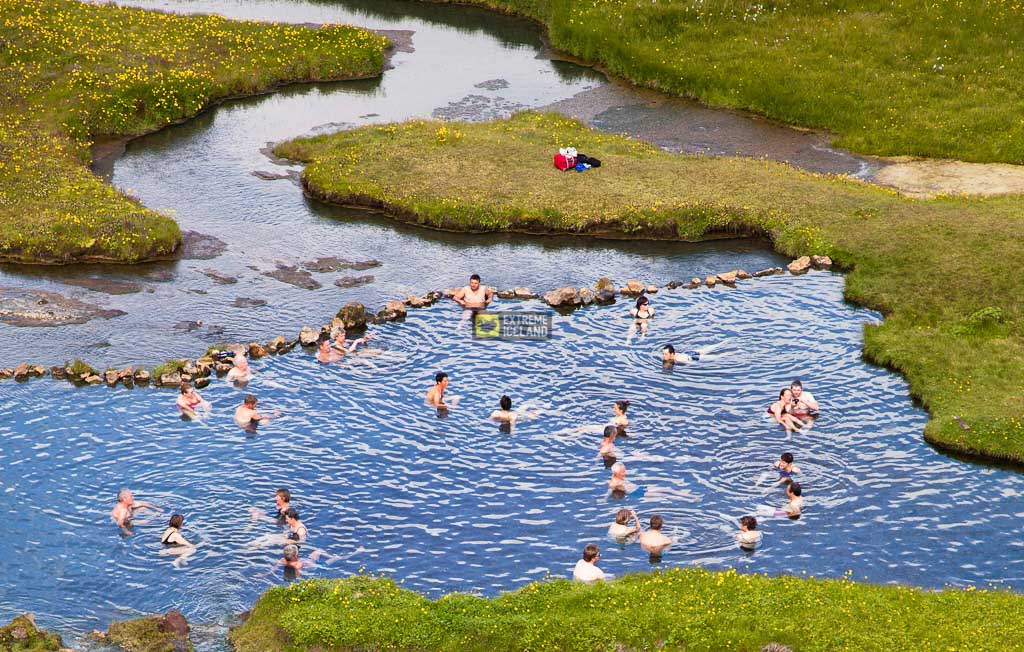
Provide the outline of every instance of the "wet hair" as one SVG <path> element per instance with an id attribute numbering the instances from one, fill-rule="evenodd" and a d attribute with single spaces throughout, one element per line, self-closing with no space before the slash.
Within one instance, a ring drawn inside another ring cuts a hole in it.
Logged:
<path id="1" fill-rule="evenodd" d="M 477 281 L 481 281 L 481 277 L 479 275 L 474 273 L 470 277 L 470 281 L 476 280 Z"/>
<path id="2" fill-rule="evenodd" d="M 757 526 L 757 519 L 753 516 L 748 515 L 744 516 L 740 520 L 740 524 L 745 527 L 749 530 L 756 530 Z"/>
<path id="3" fill-rule="evenodd" d="M 649 299 L 645 295 L 641 294 L 636 301 L 635 306 L 638 310 L 641 306 L 649 304 Z"/>
<path id="4" fill-rule="evenodd" d="M 787 464 L 792 464 L 794 460 L 792 453 L 788 452 L 784 452 L 780 457 L 781 461 Z"/>
<path id="5" fill-rule="evenodd" d="M 605 438 L 610 437 L 614 438 L 618 435 L 619 429 L 616 425 L 609 425 L 604 428 L 603 434 Z"/>
<path id="6" fill-rule="evenodd" d="M 321 331 L 318 337 L 317 342 L 321 345 L 326 342 L 330 342 L 330 336 L 327 332 Z"/>
<path id="7" fill-rule="evenodd" d="M 653 515 L 650 520 L 650 525 L 651 529 L 655 530 L 659 530 L 663 527 L 664 523 L 664 519 L 659 515 Z"/>
<path id="8" fill-rule="evenodd" d="M 124 498 L 125 498 L 132 493 L 128 488 L 121 488 L 117 493 L 117 501 L 122 502 Z"/>
<path id="9" fill-rule="evenodd" d="M 801 380 L 797 379 L 792 381 L 790 388 L 798 388 L 802 389 L 802 385 Z"/>
<path id="10" fill-rule="evenodd" d="M 180 386 L 180 392 L 181 394 L 185 394 L 190 390 L 193 388 L 191 384 L 187 382 L 182 382 Z"/>
<path id="11" fill-rule="evenodd" d="M 435 376 L 435 382 L 437 383 L 441 383 L 444 379 L 448 378 L 448 374 L 444 372 L 438 372 Z"/>
<path id="12" fill-rule="evenodd" d="M 663 350 L 665 350 L 672 354 L 676 354 L 675 348 L 672 344 L 668 344 L 663 347 Z"/>
<path id="13" fill-rule="evenodd" d="M 297 561 L 299 553 L 299 548 L 294 544 L 288 544 L 284 546 L 283 556 L 285 560 L 290 561 Z"/>
<path id="14" fill-rule="evenodd" d="M 297 511 L 294 507 L 290 507 L 282 513 L 285 518 L 291 518 L 296 520 L 300 520 L 299 515 Z"/>
<path id="15" fill-rule="evenodd" d="M 247 394 L 243 400 L 243 404 L 248 406 L 257 404 L 257 398 L 251 394 Z"/>
<path id="16" fill-rule="evenodd" d="M 599 553 L 599 547 L 595 544 L 588 544 L 583 551 L 583 560 L 587 562 L 591 562 L 597 557 Z"/>
<path id="17" fill-rule="evenodd" d="M 630 401 L 626 400 L 619 400 L 615 401 L 615 405 L 624 413 L 626 412 L 630 405 Z"/>
<path id="18" fill-rule="evenodd" d="M 793 495 L 798 497 L 802 495 L 802 485 L 798 482 L 793 482 L 789 485 L 789 489 Z"/>
<path id="19" fill-rule="evenodd" d="M 621 462 L 617 462 L 611 466 L 611 470 L 614 475 L 621 471 L 625 471 L 625 465 Z"/>
<path id="20" fill-rule="evenodd" d="M 170 517 L 169 522 L 169 526 L 178 529 L 182 527 L 184 520 L 184 516 L 181 514 L 175 514 Z"/>
<path id="21" fill-rule="evenodd" d="M 502 395 L 499 402 L 501 409 L 507 411 L 511 410 L 512 406 L 512 401 L 510 397 L 506 395 Z"/>
<path id="22" fill-rule="evenodd" d="M 788 388 L 782 388 L 784 389 L 780 390 L 779 399 L 781 400 L 783 399 L 786 392 L 791 390 Z"/>
<path id="23" fill-rule="evenodd" d="M 281 497 L 285 503 L 290 503 L 291 499 L 291 495 L 290 490 L 284 488 L 280 488 L 275 491 L 275 495 Z"/>
<path id="24" fill-rule="evenodd" d="M 624 524 L 628 523 L 631 514 L 629 510 L 624 508 L 619 510 L 616 514 L 615 521 L 618 524 Z"/>

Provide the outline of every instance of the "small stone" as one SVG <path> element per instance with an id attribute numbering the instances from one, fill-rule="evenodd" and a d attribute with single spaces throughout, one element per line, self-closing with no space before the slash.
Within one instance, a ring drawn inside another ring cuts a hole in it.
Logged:
<path id="1" fill-rule="evenodd" d="M 0 371 L 0 378 L 7 379 L 11 378 L 14 373 L 14 369 L 8 368 L 2 368 Z"/>
<path id="2" fill-rule="evenodd" d="M 734 286 L 738 275 L 738 271 L 732 271 L 716 275 L 718 281 L 729 286 Z"/>
<path id="3" fill-rule="evenodd" d="M 776 274 L 778 268 L 769 268 L 760 270 L 752 274 L 753 278 L 758 278 L 762 277 Z"/>
<path id="4" fill-rule="evenodd" d="M 248 345 L 248 354 L 251 359 L 257 359 L 267 355 L 267 351 L 263 346 L 255 342 L 253 342 Z"/>
<path id="5" fill-rule="evenodd" d="M 60 366 L 55 366 L 50 368 L 50 375 L 55 379 L 65 379 L 67 375 L 65 368 Z M 2 371 L 0 371 L 0 377 L 3 377 Z"/>
<path id="6" fill-rule="evenodd" d="M 713 275 L 708 275 L 705 280 L 705 285 L 709 288 L 714 288 L 717 283 L 717 277 Z"/>
<path id="7" fill-rule="evenodd" d="M 405 304 L 401 301 L 394 300 L 387 302 L 385 309 L 390 312 L 393 312 L 404 318 L 406 314 L 406 308 Z"/>
<path id="8" fill-rule="evenodd" d="M 543 301 L 549 305 L 556 307 L 579 305 L 580 301 L 579 293 L 577 289 L 570 286 L 559 288 L 544 294 Z"/>
<path id="9" fill-rule="evenodd" d="M 340 309 L 336 317 L 341 320 L 346 331 L 361 331 L 365 329 L 368 319 L 364 304 L 356 302 L 350 302 Z"/>
<path id="10" fill-rule="evenodd" d="M 182 376 L 178 371 L 162 374 L 158 379 L 158 385 L 164 387 L 171 387 L 180 386 L 182 380 Z"/>
<path id="11" fill-rule="evenodd" d="M 650 294 L 654 294 L 658 292 L 658 287 L 654 285 L 650 285 L 646 286 L 646 293 Z"/>
<path id="12" fill-rule="evenodd" d="M 104 379 L 107 385 L 111 387 L 116 386 L 120 379 L 119 376 L 119 372 L 116 370 L 108 370 L 104 372 Z"/>
<path id="13" fill-rule="evenodd" d="M 218 377 L 222 376 L 226 374 L 232 369 L 233 365 L 229 363 L 225 362 L 217 362 L 214 368 L 216 373 Z"/>
<path id="14" fill-rule="evenodd" d="M 614 303 L 617 295 L 616 290 L 606 288 L 597 292 L 595 298 L 597 303 L 604 305 Z"/>
<path id="15" fill-rule="evenodd" d="M 15 380 L 23 380 L 28 378 L 29 372 L 29 367 L 27 363 L 22 363 L 15 368 L 13 372 L 13 376 Z"/>
<path id="16" fill-rule="evenodd" d="M 202 389 L 210 385 L 210 377 L 202 377 L 196 379 L 194 384 L 196 389 Z"/>
<path id="17" fill-rule="evenodd" d="M 411 295 L 406 298 L 406 302 L 409 307 L 416 308 L 420 308 L 429 305 L 428 300 L 414 295 Z"/>
<path id="18" fill-rule="evenodd" d="M 216 360 L 209 356 L 203 356 L 196 360 L 197 375 L 206 376 L 210 374 L 213 369 Z"/>
<path id="19" fill-rule="evenodd" d="M 697 278 L 698 277 L 693 277 L 688 285 L 688 289 L 695 289 L 701 285 L 702 283 L 701 279 Z"/>
<path id="20" fill-rule="evenodd" d="M 594 289 L 596 294 L 600 295 L 601 291 L 609 291 L 616 292 L 616 287 L 613 281 L 607 277 L 601 277 L 595 284 Z"/>
<path id="21" fill-rule="evenodd" d="M 444 298 L 453 298 L 462 288 L 448 288 L 443 290 L 442 294 Z"/>
<path id="22" fill-rule="evenodd" d="M 810 262 L 813 267 L 817 269 L 826 269 L 831 267 L 833 263 L 830 257 L 826 256 L 818 255 L 812 255 L 810 258 Z"/>
<path id="23" fill-rule="evenodd" d="M 129 379 L 133 379 L 134 375 L 134 371 L 132 367 L 127 367 L 119 372 L 118 371 L 118 376 L 119 380 L 124 381 Z"/>
<path id="24" fill-rule="evenodd" d="M 300 330 L 299 337 L 299 341 L 302 346 L 312 346 L 317 345 L 318 333 L 309 327 L 304 327 Z"/>
<path id="25" fill-rule="evenodd" d="M 496 292 L 497 298 L 506 299 L 511 299 L 515 298 L 515 294 L 514 290 L 503 290 Z"/>
<path id="26" fill-rule="evenodd" d="M 285 346 L 286 342 L 285 338 L 282 336 L 278 336 L 269 343 L 268 347 L 271 352 L 276 352 Z"/>
<path id="27" fill-rule="evenodd" d="M 336 286 L 344 288 L 349 288 L 371 283 L 375 280 L 375 277 L 371 275 L 363 275 L 361 276 L 347 276 L 336 279 L 334 283 Z"/>
<path id="28" fill-rule="evenodd" d="M 102 378 L 99 375 L 93 374 L 85 377 L 84 380 L 87 384 L 92 385 L 96 385 L 100 384 L 104 382 Z"/>
<path id="29" fill-rule="evenodd" d="M 516 287 L 513 291 L 515 298 L 522 299 L 528 299 L 535 298 L 535 295 L 531 292 L 529 288 L 523 287 Z"/>
<path id="30" fill-rule="evenodd" d="M 141 369 L 136 370 L 134 375 L 136 383 L 142 385 L 148 384 L 151 379 L 151 374 L 147 370 L 139 368 Z"/>
<path id="31" fill-rule="evenodd" d="M 809 256 L 803 256 L 796 259 L 787 265 L 787 269 L 794 275 L 807 272 L 811 264 Z"/>
<path id="32" fill-rule="evenodd" d="M 742 280 L 749 279 L 751 278 L 751 274 L 745 271 L 746 270 L 739 269 L 741 270 L 737 270 L 737 278 Z"/>
<path id="33" fill-rule="evenodd" d="M 579 299 L 583 305 L 590 305 L 595 301 L 596 297 L 593 291 L 588 288 L 584 287 L 579 290 Z"/>
<path id="34" fill-rule="evenodd" d="M 175 609 L 172 609 L 164 615 L 162 624 L 164 628 L 172 632 L 180 638 L 188 638 L 190 631 L 190 626 L 181 612 Z"/>
<path id="35" fill-rule="evenodd" d="M 186 360 L 182 366 L 181 371 L 185 374 L 192 376 L 196 375 L 198 371 L 195 361 L 191 360 Z"/>
<path id="36" fill-rule="evenodd" d="M 627 280 L 626 285 L 622 294 L 627 295 L 640 295 L 645 289 L 645 285 L 640 281 L 636 279 Z"/>

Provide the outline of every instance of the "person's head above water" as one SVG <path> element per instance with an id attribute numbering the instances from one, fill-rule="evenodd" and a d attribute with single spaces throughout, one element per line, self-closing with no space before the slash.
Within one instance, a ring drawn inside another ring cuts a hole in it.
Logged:
<path id="1" fill-rule="evenodd" d="M 289 521 L 294 521 L 298 522 L 300 520 L 299 515 L 297 511 L 294 507 L 290 507 L 282 513 L 285 519 Z"/>
<path id="2" fill-rule="evenodd" d="M 784 463 L 788 464 L 792 464 L 794 460 L 793 454 L 789 452 L 785 452 L 780 456 L 780 460 Z"/>
<path id="3" fill-rule="evenodd" d="M 624 508 L 617 511 L 615 519 L 615 523 L 622 525 L 627 524 L 632 513 L 629 509 Z"/>
<path id="4" fill-rule="evenodd" d="M 650 527 L 652 530 L 659 531 L 661 530 L 664 524 L 664 519 L 659 515 L 653 515 L 650 520 Z"/>
<path id="5" fill-rule="evenodd" d="M 291 498 L 291 494 L 289 490 L 284 488 L 276 489 L 275 496 L 275 500 L 280 510 L 290 505 Z"/>
<path id="6" fill-rule="evenodd" d="M 185 395 L 193 391 L 193 387 L 190 383 L 186 382 L 182 382 L 180 386 L 180 394 Z"/>
<path id="7" fill-rule="evenodd" d="M 648 297 L 645 295 L 641 294 L 636 301 L 635 307 L 638 309 L 650 303 Z"/>
<path id="8" fill-rule="evenodd" d="M 480 287 L 481 283 L 481 277 L 475 273 L 470 276 L 469 285 L 470 288 L 475 291 Z"/>
<path id="9" fill-rule="evenodd" d="M 502 395 L 500 399 L 499 403 L 501 410 L 506 411 L 510 411 L 512 408 L 512 401 L 510 397 L 506 395 Z"/>
<path id="10" fill-rule="evenodd" d="M 169 527 L 179 529 L 183 526 L 184 516 L 181 514 L 175 514 L 170 517 L 169 522 Z"/>
<path id="11" fill-rule="evenodd" d="M 583 561 L 591 563 L 595 561 L 599 556 L 599 547 L 595 544 L 588 544 L 584 549 L 582 557 Z"/>
<path id="12" fill-rule="evenodd" d="M 750 531 L 756 530 L 757 526 L 757 521 L 755 517 L 750 515 L 744 516 L 740 519 L 740 525 L 744 528 Z"/>
<path id="13" fill-rule="evenodd" d="M 257 399 L 253 394 L 248 394 L 244 397 L 243 402 L 244 406 L 250 408 L 254 408 L 257 403 Z"/>
<path id="14" fill-rule="evenodd" d="M 130 504 L 134 502 L 133 495 L 130 489 L 126 488 L 123 488 L 118 491 L 117 496 L 117 500 L 119 503 Z"/>
<path id="15" fill-rule="evenodd" d="M 619 430 L 617 426 L 613 425 L 609 425 L 604 428 L 603 436 L 607 439 L 614 439 L 618 434 Z"/>
<path id="16" fill-rule="evenodd" d="M 782 388 L 784 389 L 780 390 L 779 399 L 787 402 L 791 400 L 792 394 L 791 390 L 787 388 Z"/>
<path id="17" fill-rule="evenodd" d="M 614 402 L 614 407 L 618 414 L 625 414 L 628 409 L 630 405 L 630 401 L 626 400 L 619 400 Z"/>
<path id="18" fill-rule="evenodd" d="M 621 462 L 617 462 L 611 466 L 611 470 L 613 477 L 625 477 L 626 473 L 626 469 L 625 465 Z"/>
<path id="19" fill-rule="evenodd" d="M 248 366 L 248 361 L 245 355 L 241 353 L 236 353 L 233 358 L 233 366 L 241 371 L 247 370 Z"/>
<path id="20" fill-rule="evenodd" d="M 792 482 L 787 487 L 787 493 L 788 493 L 795 497 L 799 497 L 802 496 L 802 488 L 801 484 L 797 482 Z"/>
<path id="21" fill-rule="evenodd" d="M 443 372 L 438 372 L 435 376 L 435 383 L 439 385 L 443 385 L 447 386 L 449 377 L 447 373 Z"/>
<path id="22" fill-rule="evenodd" d="M 794 397 L 798 399 L 802 392 L 802 382 L 798 379 L 791 382 L 790 389 Z"/>
<path id="23" fill-rule="evenodd" d="M 299 548 L 294 544 L 288 544 L 284 546 L 283 556 L 286 561 L 295 562 L 298 558 L 299 552 Z"/>

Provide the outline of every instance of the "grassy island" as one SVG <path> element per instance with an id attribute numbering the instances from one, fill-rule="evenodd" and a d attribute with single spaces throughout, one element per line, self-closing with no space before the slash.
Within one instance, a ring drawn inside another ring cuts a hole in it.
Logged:
<path id="1" fill-rule="evenodd" d="M 377 207 L 396 218 L 431 227 L 467 231 L 513 231 L 608 234 L 620 237 L 698 239 L 716 233 L 765 234 L 779 251 L 790 255 L 827 254 L 849 271 L 845 292 L 849 300 L 884 312 L 887 321 L 865 332 L 865 355 L 872 361 L 903 373 L 932 416 L 925 436 L 936 444 L 965 453 L 1024 462 L 1024 342 L 1022 325 L 1024 215 L 1019 197 L 910 199 L 879 187 L 849 179 L 822 177 L 770 161 L 674 155 L 634 140 L 593 131 L 575 121 L 553 114 L 521 113 L 507 120 L 478 124 L 415 121 L 295 140 L 278 146 L 277 154 L 308 163 L 302 179 L 310 194 L 330 202 Z M 571 145 L 603 161 L 603 167 L 584 173 L 557 171 L 550 161 L 557 147 Z"/>
<path id="2" fill-rule="evenodd" d="M 784 122 L 834 132 L 837 145 L 863 154 L 925 156 L 979 162 L 1024 163 L 1024 126 L 1017 99 L 1024 94 L 1024 58 L 1019 54 L 1020 34 L 1024 33 L 1024 11 L 1015 2 L 934 2 L 857 0 L 756 2 L 688 0 L 441 0 L 478 5 L 527 16 L 546 25 L 553 46 L 599 65 L 616 76 L 672 94 L 693 97 L 709 105 L 747 109 Z"/>
<path id="3" fill-rule="evenodd" d="M 0 0 L 0 136 L 0 261 L 58 263 L 88 260 L 134 262 L 170 255 L 181 238 L 174 220 L 148 209 L 103 182 L 88 170 L 91 141 L 98 136 L 133 136 L 185 119 L 224 98 L 266 91 L 284 83 L 362 77 L 380 73 L 388 40 L 371 32 L 346 26 L 304 27 L 231 21 L 217 16 L 180 16 L 131 8 L 82 3 L 71 0 Z"/>
<path id="4" fill-rule="evenodd" d="M 927 651 L 1022 649 L 1024 638 L 1018 616 L 1024 597 L 1007 592 L 956 590 L 938 592 L 852 582 L 709 572 L 697 569 L 676 569 L 631 575 L 606 583 L 587 586 L 565 580 L 541 581 L 491 599 L 453 593 L 434 601 L 385 579 L 360 576 L 339 580 L 313 580 L 267 590 L 257 603 L 246 623 L 229 634 L 236 652 L 279 652 L 363 650 L 512 651 L 576 651 L 619 650 L 756 651 L 769 642 L 785 644 L 800 652 L 916 650 Z"/>

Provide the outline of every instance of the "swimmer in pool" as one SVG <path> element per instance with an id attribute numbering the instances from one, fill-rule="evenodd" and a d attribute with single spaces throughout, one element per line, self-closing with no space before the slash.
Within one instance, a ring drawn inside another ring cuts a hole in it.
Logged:
<path id="1" fill-rule="evenodd" d="M 762 541 L 762 533 L 757 530 L 757 519 L 753 516 L 747 515 L 740 518 L 740 531 L 736 533 L 735 538 L 740 547 L 746 550 L 752 550 Z"/>
<path id="2" fill-rule="evenodd" d="M 654 308 L 650 305 L 650 301 L 645 295 L 641 294 L 637 299 L 634 307 L 630 309 L 630 315 L 632 319 L 627 335 L 627 344 L 631 342 L 638 329 L 642 340 L 647 334 L 650 319 L 654 316 Z"/>
<path id="3" fill-rule="evenodd" d="M 426 400 L 427 404 L 441 410 L 447 410 L 450 406 L 444 402 L 444 395 L 450 381 L 447 373 L 443 372 L 438 372 L 435 376 L 435 385 L 429 389 L 426 395 Z"/>
<path id="4" fill-rule="evenodd" d="M 779 400 L 775 402 L 769 407 L 767 411 L 772 417 L 776 423 L 783 425 L 786 430 L 787 434 L 798 431 L 806 425 L 804 422 L 797 418 L 792 413 L 793 406 L 792 399 L 792 392 L 788 389 L 784 389 L 780 391 Z"/>
<path id="5" fill-rule="evenodd" d="M 341 360 L 345 354 L 334 349 L 332 346 L 330 338 L 327 333 L 321 333 L 318 339 L 318 346 L 317 361 L 323 364 L 327 364 Z"/>
<path id="6" fill-rule="evenodd" d="M 650 527 L 640 535 L 639 542 L 644 550 L 651 553 L 652 557 L 658 556 L 674 542 L 671 539 L 663 534 L 661 530 L 664 524 L 664 519 L 659 515 L 653 515 L 650 520 Z"/>
<path id="7" fill-rule="evenodd" d="M 606 460 L 610 459 L 614 461 L 617 457 L 614 442 L 618 434 L 618 427 L 614 425 L 607 425 L 604 430 L 602 441 L 599 450 L 599 455 Z"/>
<path id="8" fill-rule="evenodd" d="M 614 402 L 613 407 L 613 418 L 610 423 L 618 427 L 620 435 L 625 433 L 626 428 L 628 427 L 629 421 L 626 413 L 631 403 L 627 400 L 619 400 Z"/>
<path id="9" fill-rule="evenodd" d="M 180 387 L 180 394 L 176 401 L 176 404 L 184 416 L 190 419 L 195 419 L 199 410 L 207 411 L 211 408 L 211 404 L 203 399 L 190 383 L 184 381 Z"/>
<path id="10" fill-rule="evenodd" d="M 156 510 L 157 508 L 150 503 L 143 501 L 135 501 L 132 492 L 126 488 L 121 488 L 117 495 L 117 503 L 112 510 L 111 515 L 113 521 L 121 528 L 127 532 L 131 519 L 134 514 L 135 510 L 144 509 Z"/>
<path id="11" fill-rule="evenodd" d="M 608 483 L 609 489 L 613 492 L 627 492 L 626 475 L 627 473 L 625 465 L 621 462 L 615 462 L 611 468 L 612 476 Z"/>
<path id="12" fill-rule="evenodd" d="M 790 388 L 792 396 L 792 413 L 794 417 L 805 421 L 818 416 L 819 412 L 819 404 L 810 392 L 803 390 L 801 380 L 794 380 L 791 384 Z"/>
<path id="13" fill-rule="evenodd" d="M 333 340 L 331 348 L 342 355 L 349 353 L 353 353 L 360 345 L 365 345 L 370 339 L 374 337 L 374 334 L 370 333 L 349 343 L 346 337 L 346 330 L 342 327 L 337 327 L 330 332 Z"/>
<path id="14" fill-rule="evenodd" d="M 803 505 L 802 490 L 802 486 L 797 482 L 792 482 L 787 485 L 787 495 L 789 502 L 776 512 L 776 516 L 787 516 L 793 519 L 799 518 L 801 514 Z"/>
<path id="15" fill-rule="evenodd" d="M 185 517 L 181 514 L 175 514 L 170 517 L 168 526 L 161 537 L 161 543 L 166 546 L 177 546 L 190 547 L 194 546 L 181 534 L 181 529 Z"/>
<path id="16" fill-rule="evenodd" d="M 233 368 L 227 372 L 226 378 L 228 382 L 237 383 L 245 383 L 251 380 L 253 373 L 249 366 L 246 356 L 240 352 L 236 352 L 233 358 Z"/>
<path id="17" fill-rule="evenodd" d="M 285 574 L 289 579 L 299 577 L 303 563 L 299 558 L 299 547 L 294 544 L 288 544 L 284 546 L 283 557 L 280 562 L 285 568 Z"/>
<path id="18" fill-rule="evenodd" d="M 249 394 L 244 397 L 243 404 L 237 408 L 234 414 L 234 420 L 237 425 L 245 429 L 252 429 L 261 422 L 267 421 L 278 416 L 277 412 L 269 414 L 261 414 L 256 411 L 257 398 L 253 395 Z"/>
<path id="19" fill-rule="evenodd" d="M 620 509 L 616 514 L 615 520 L 610 526 L 608 532 L 609 536 L 621 541 L 628 537 L 642 532 L 642 527 L 635 511 L 627 509 Z M 628 525 L 631 518 L 633 522 L 633 526 Z"/>
<path id="20" fill-rule="evenodd" d="M 791 452 L 785 452 L 779 457 L 781 458 L 772 465 L 778 470 L 780 476 L 779 483 L 787 483 L 793 481 L 792 476 L 799 474 L 800 470 L 794 463 L 794 458 Z"/>
<path id="21" fill-rule="evenodd" d="M 493 299 L 493 294 L 489 288 L 481 286 L 481 277 L 477 274 L 472 274 L 469 281 L 469 285 L 462 288 L 454 294 L 453 300 L 463 308 L 463 320 L 471 319 L 476 313 L 485 310 Z"/>
<path id="22" fill-rule="evenodd" d="M 290 507 L 284 513 L 285 521 L 289 529 L 287 537 L 290 540 L 297 543 L 301 543 L 306 541 L 308 534 L 308 530 L 300 521 L 298 512 L 294 508 Z"/>
<path id="23" fill-rule="evenodd" d="M 490 417 L 491 419 L 514 424 L 519 415 L 516 412 L 512 410 L 512 401 L 510 397 L 506 395 L 502 395 L 499 401 L 499 405 L 500 409 L 491 413 Z"/>
<path id="24" fill-rule="evenodd" d="M 726 344 L 722 342 L 704 347 L 678 352 L 672 344 L 665 345 L 662 350 L 662 361 L 667 368 L 676 363 L 685 364 L 691 364 L 700 360 L 710 358 L 713 351 Z"/>

